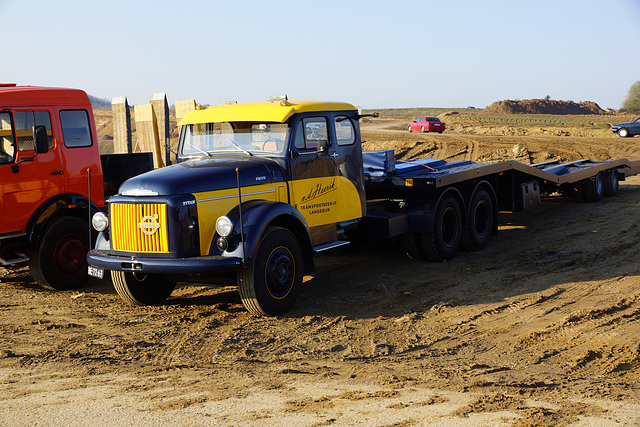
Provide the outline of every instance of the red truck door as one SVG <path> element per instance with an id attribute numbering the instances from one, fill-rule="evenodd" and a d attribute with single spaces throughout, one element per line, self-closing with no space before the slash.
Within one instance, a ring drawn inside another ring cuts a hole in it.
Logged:
<path id="1" fill-rule="evenodd" d="M 33 159 L 21 162 L 19 160 L 29 158 L 35 154 L 35 150 L 32 132 L 34 114 L 30 111 L 17 111 L 0 113 L 0 126 L 2 130 L 2 152 L 10 151 L 12 156 L 0 152 L 0 193 L 2 197 L 0 221 L 0 233 L 7 233 L 24 231 L 28 221 L 43 202 L 65 191 L 65 184 L 64 173 L 58 147 L 56 147 L 51 124 L 51 113 L 47 111 L 35 111 L 36 124 L 45 126 L 49 137 L 49 151 L 45 153 L 39 153 Z"/>
<path id="2" fill-rule="evenodd" d="M 99 149 L 96 136 L 91 129 L 95 129 L 92 110 L 83 108 L 60 110 L 58 114 L 60 120 L 62 139 L 59 143 L 60 147 L 64 146 L 62 154 L 66 183 L 66 192 L 79 194 L 88 196 L 88 169 L 91 169 L 92 200 L 96 202 L 98 206 L 102 206 L 103 196 L 103 178 L 101 170 Z"/>

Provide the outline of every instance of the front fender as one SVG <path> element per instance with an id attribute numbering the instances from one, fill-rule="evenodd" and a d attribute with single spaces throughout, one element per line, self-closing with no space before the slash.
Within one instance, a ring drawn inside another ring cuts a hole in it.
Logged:
<path id="1" fill-rule="evenodd" d="M 210 255 L 234 256 L 242 258 L 245 266 L 252 264 L 257 247 L 268 227 L 275 226 L 286 228 L 294 234 L 300 244 L 304 256 L 305 274 L 310 274 L 314 272 L 313 250 L 309 228 L 302 214 L 292 206 L 285 203 L 260 200 L 246 202 L 242 204 L 242 223 L 240 219 L 239 208 L 234 208 L 227 216 L 234 222 L 234 230 L 229 239 L 232 244 L 226 251 L 221 251 L 216 244 L 219 234 L 215 234 L 210 251 Z"/>
<path id="2" fill-rule="evenodd" d="M 93 201 L 89 201 L 86 196 L 73 193 L 64 193 L 55 196 L 40 205 L 30 218 L 25 229 L 25 233 L 29 236 L 29 251 L 35 251 L 38 247 L 40 236 L 45 228 L 47 223 L 50 219 L 59 215 L 73 216 L 87 220 L 89 225 L 91 224 L 91 216 L 101 210 Z"/>

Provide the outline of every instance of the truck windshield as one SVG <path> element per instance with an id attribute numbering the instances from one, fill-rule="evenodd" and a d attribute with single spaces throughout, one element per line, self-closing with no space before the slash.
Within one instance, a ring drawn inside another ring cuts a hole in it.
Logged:
<path id="1" fill-rule="evenodd" d="M 188 157 L 199 157 L 205 155 L 214 155 L 218 153 L 224 153 L 235 152 L 247 154 L 278 154 L 283 152 L 288 136 L 290 126 L 286 123 L 229 122 L 218 122 L 214 123 L 202 123 L 183 126 L 181 137 L 181 148 L 180 155 Z"/>

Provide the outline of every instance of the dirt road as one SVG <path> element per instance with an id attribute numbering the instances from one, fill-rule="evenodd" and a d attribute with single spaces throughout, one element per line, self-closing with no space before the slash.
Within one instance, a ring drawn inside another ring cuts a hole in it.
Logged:
<path id="1" fill-rule="evenodd" d="M 460 252 L 452 261 L 439 264 L 410 261 L 394 244 L 352 247 L 348 252 L 318 256 L 317 276 L 307 277 L 298 304 L 286 317 L 254 318 L 243 309 L 231 278 L 221 278 L 219 287 L 180 287 L 162 307 L 134 307 L 123 304 L 108 281 L 94 281 L 84 290 L 51 293 L 37 287 L 25 269 L 0 272 L 0 425 L 288 425 L 311 426 L 334 425 L 398 426 L 429 425 L 640 425 L 640 234 L 640 177 L 622 183 L 618 196 L 591 205 L 557 198 L 545 199 L 542 206 L 528 213 L 501 213 L 499 234 L 479 253 Z M 640 139 L 486 136 L 456 134 L 416 135 L 380 125 L 363 129 L 367 149 L 394 147 L 402 159 L 423 156 L 479 160 L 521 159 L 640 157 Z"/>

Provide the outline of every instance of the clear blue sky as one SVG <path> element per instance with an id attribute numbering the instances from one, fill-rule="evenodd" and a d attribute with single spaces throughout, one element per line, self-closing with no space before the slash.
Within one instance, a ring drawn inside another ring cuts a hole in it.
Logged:
<path id="1" fill-rule="evenodd" d="M 166 92 L 170 104 L 177 100 L 195 98 L 200 104 L 216 104 L 222 101 L 254 101 L 285 92 L 291 99 L 340 100 L 370 108 L 413 107 L 484 107 L 497 100 L 541 98 L 596 102 L 603 108 L 619 108 L 631 85 L 640 79 L 640 0 L 548 0 L 526 1 L 497 0 L 403 1 L 374 0 L 308 1 L 176 0 L 172 1 L 0 0 L 0 26 L 3 36 L 4 53 L 0 81 L 34 85 L 77 87 L 103 99 L 127 95 L 130 105 L 148 102 L 152 93 Z"/>

